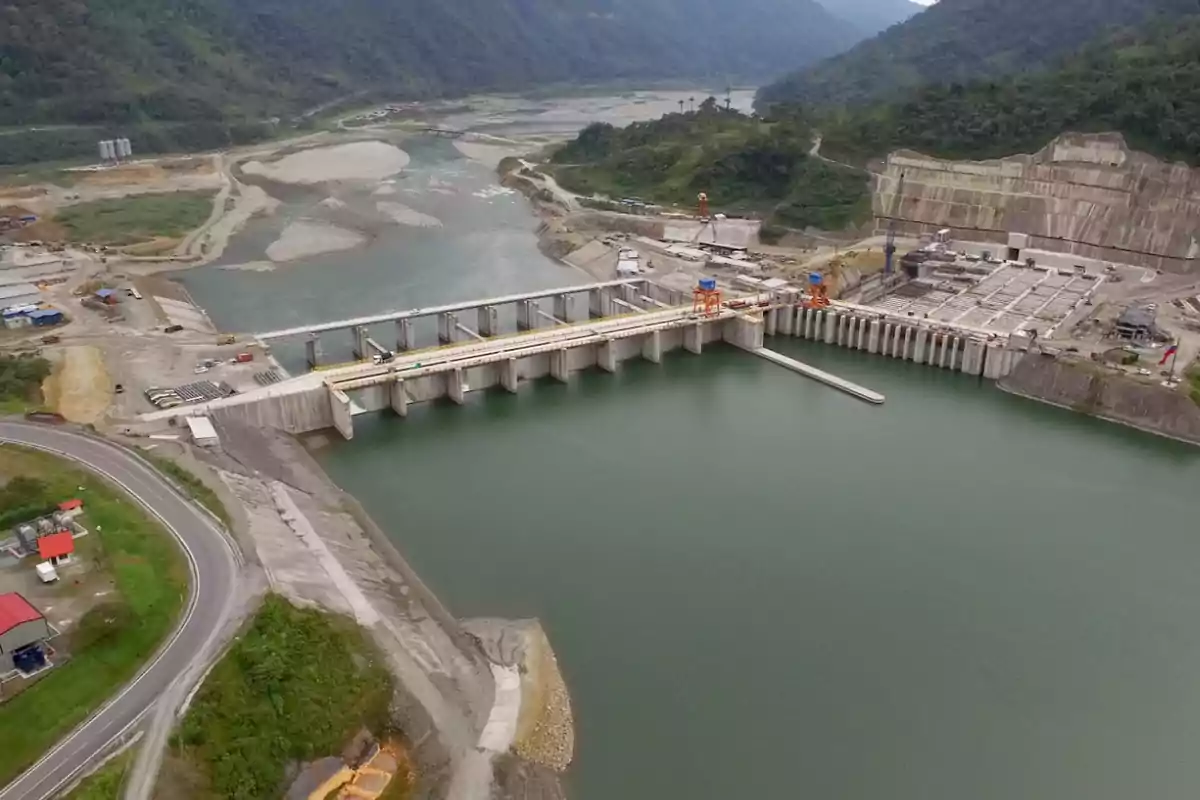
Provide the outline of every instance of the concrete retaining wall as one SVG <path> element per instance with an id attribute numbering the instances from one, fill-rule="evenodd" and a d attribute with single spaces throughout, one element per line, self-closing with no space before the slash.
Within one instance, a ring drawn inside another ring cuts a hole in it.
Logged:
<path id="1" fill-rule="evenodd" d="M 1031 354 L 1024 357 L 1007 377 L 997 383 L 1000 388 L 1010 393 L 1078 411 L 1160 435 L 1200 445 L 1200 408 L 1186 394 L 1157 385 L 1143 383 L 1107 372 L 1092 364 L 1061 361 L 1039 355 Z"/>
<path id="2" fill-rule="evenodd" d="M 322 386 L 309 391 L 265 398 L 257 401 L 223 408 L 213 412 L 214 417 L 260 428 L 275 428 L 291 433 L 304 433 L 334 426 L 334 422 L 328 391 Z"/>
<path id="3" fill-rule="evenodd" d="M 941 228 L 951 228 L 955 238 L 996 243 L 1002 255 L 1009 232 L 1029 234 L 1028 248 L 1062 251 L 1102 260 L 1135 264 L 1177 273 L 1193 272 L 1200 249 L 1195 239 L 1200 233 L 1200 171 L 1181 164 L 1168 164 L 1128 148 L 1120 134 L 1065 134 L 1037 153 L 981 162 L 958 162 L 931 158 L 912 151 L 899 151 L 889 156 L 883 174 L 877 177 L 873 201 L 877 225 L 883 228 L 892 210 L 900 175 L 904 174 L 903 194 L 895 213 L 901 233 L 931 233 Z"/>

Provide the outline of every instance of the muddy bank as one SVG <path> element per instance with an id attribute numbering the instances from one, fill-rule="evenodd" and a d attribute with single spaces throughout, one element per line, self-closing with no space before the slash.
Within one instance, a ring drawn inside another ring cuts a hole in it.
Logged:
<path id="1" fill-rule="evenodd" d="M 368 239 L 357 231 L 338 227 L 329 223 L 313 220 L 301 220 L 288 225 L 277 240 L 267 247 L 266 255 L 273 262 L 282 262 L 300 259 L 324 253 L 352 249 L 365 243 Z"/>
<path id="2" fill-rule="evenodd" d="M 1034 354 L 1023 357 L 1011 374 L 996 384 L 1005 392 L 1077 411 L 1158 435 L 1194 444 L 1200 444 L 1200 408 L 1187 394 L 1108 372 L 1091 363 L 1062 361 Z"/>

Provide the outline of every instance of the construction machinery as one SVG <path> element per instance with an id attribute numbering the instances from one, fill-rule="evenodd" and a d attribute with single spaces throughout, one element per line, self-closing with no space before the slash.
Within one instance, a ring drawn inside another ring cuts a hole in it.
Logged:
<path id="1" fill-rule="evenodd" d="M 706 220 L 709 216 L 709 209 L 707 193 L 703 192 L 698 193 L 699 217 Z"/>
<path id="2" fill-rule="evenodd" d="M 904 184 L 905 172 L 901 171 L 888 215 L 885 249 L 885 265 L 884 272 L 885 276 L 890 276 L 893 272 L 894 266 L 896 217 L 898 213 Z"/>
<path id="3" fill-rule="evenodd" d="M 809 290 L 802 302 L 802 306 L 806 308 L 821 309 L 829 307 L 830 303 L 828 288 L 824 281 L 824 276 L 819 272 L 813 272 L 809 274 Z"/>

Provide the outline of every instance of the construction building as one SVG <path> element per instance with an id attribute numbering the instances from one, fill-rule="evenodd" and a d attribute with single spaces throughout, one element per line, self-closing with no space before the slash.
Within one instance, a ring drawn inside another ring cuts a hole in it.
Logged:
<path id="1" fill-rule="evenodd" d="M 1155 309 L 1148 307 L 1128 307 L 1116 321 L 1114 329 L 1118 338 L 1134 342 L 1151 342 L 1157 337 L 1157 330 Z"/>
<path id="2" fill-rule="evenodd" d="M 47 665 L 44 644 L 50 637 L 50 630 L 45 617 L 20 594 L 13 592 L 0 595 L 0 674 L 17 670 L 26 674 L 36 672 Z"/>

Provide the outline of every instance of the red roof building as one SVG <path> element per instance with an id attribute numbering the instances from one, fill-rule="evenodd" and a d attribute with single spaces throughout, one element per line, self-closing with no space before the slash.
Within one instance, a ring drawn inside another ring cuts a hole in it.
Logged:
<path id="1" fill-rule="evenodd" d="M 39 556 L 44 560 L 55 560 L 71 554 L 75 551 L 73 536 L 69 531 L 62 531 L 40 537 L 37 540 Z"/>
<path id="2" fill-rule="evenodd" d="M 81 509 L 83 505 L 83 501 L 80 499 L 72 499 L 59 503 L 58 507 L 60 511 L 65 512 L 77 510 Z"/>
<path id="3" fill-rule="evenodd" d="M 0 595 L 0 636 L 25 623 L 43 620 L 43 615 L 35 608 L 19 593 L 13 592 Z"/>

